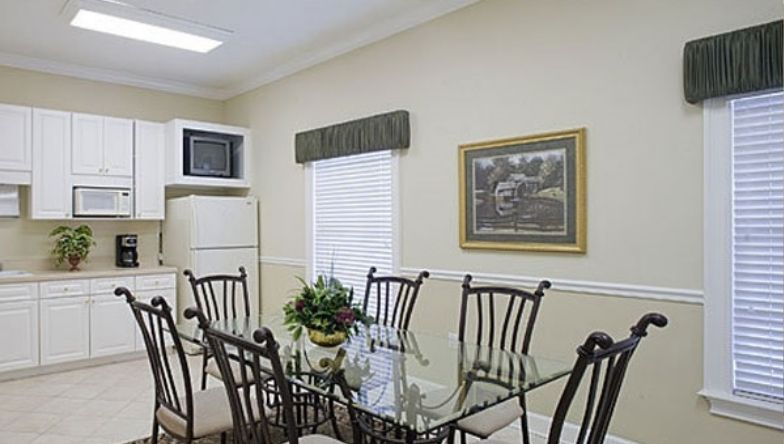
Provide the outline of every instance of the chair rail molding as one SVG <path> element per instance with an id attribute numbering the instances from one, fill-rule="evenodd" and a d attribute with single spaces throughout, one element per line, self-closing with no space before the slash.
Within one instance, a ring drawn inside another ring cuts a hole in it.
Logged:
<path id="1" fill-rule="evenodd" d="M 549 279 L 553 285 L 552 289 L 558 291 L 599 295 L 604 296 L 623 297 L 658 300 L 701 305 L 703 301 L 703 290 L 652 286 L 621 283 L 603 282 L 540 277 L 493 273 L 470 272 L 475 281 L 488 283 L 535 288 L 542 279 Z M 462 271 L 433 269 L 426 267 L 401 267 L 400 272 L 407 274 L 415 274 L 424 269 L 430 271 L 430 278 L 434 279 L 461 282 L 463 278 L 468 272 Z"/>
<path id="2" fill-rule="evenodd" d="M 553 290 L 574 293 L 580 293 L 607 296 L 666 301 L 691 304 L 702 305 L 704 292 L 701 290 L 607 282 L 575 280 L 493 273 L 475 272 L 470 272 L 475 281 L 487 283 L 525 287 L 536 287 L 541 280 L 546 278 L 553 283 Z M 467 272 L 454 270 L 434 269 L 427 267 L 420 267 L 400 266 L 400 273 L 415 275 L 426 268 L 430 273 L 430 278 L 439 280 L 461 282 Z M 299 258 L 280 256 L 260 256 L 259 262 L 266 265 L 278 265 L 302 268 L 306 268 L 307 262 L 304 258 Z"/>
<path id="3" fill-rule="evenodd" d="M 269 265 L 279 265 L 302 268 L 306 267 L 306 260 L 304 259 L 288 257 L 278 256 L 260 256 L 258 261 L 262 264 Z"/>

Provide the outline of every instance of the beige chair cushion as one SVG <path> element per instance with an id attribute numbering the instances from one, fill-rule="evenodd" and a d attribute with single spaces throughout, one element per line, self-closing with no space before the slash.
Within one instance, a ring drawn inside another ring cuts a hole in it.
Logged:
<path id="1" fill-rule="evenodd" d="M 208 361 L 205 369 L 206 373 L 216 378 L 222 379 L 222 376 L 220 372 L 220 369 L 215 358 L 211 357 Z M 238 362 L 230 359 L 230 365 L 235 381 L 241 381 L 242 379 L 240 366 Z M 249 366 L 248 370 L 249 370 L 246 374 L 248 379 L 252 380 L 253 378 L 252 373 Z"/>
<path id="2" fill-rule="evenodd" d="M 222 379 L 219 367 L 215 358 L 211 356 L 208 360 L 205 370 L 206 373 L 218 379 Z M 232 369 L 232 374 L 234 375 L 235 381 L 240 382 L 242 381 L 241 371 L 239 362 L 230 359 L 230 366 Z M 250 382 L 253 382 L 252 366 L 248 365 L 246 375 Z M 266 364 L 262 358 L 261 366 L 264 368 Z"/>
<path id="3" fill-rule="evenodd" d="M 325 435 L 315 434 L 300 437 L 298 441 L 303 444 L 341 444 L 342 442 L 332 437 Z"/>
<path id="4" fill-rule="evenodd" d="M 524 412 L 520 406 L 518 398 L 513 398 L 458 421 L 457 427 L 473 435 L 485 438 L 504 428 L 522 416 Z"/>
<path id="5" fill-rule="evenodd" d="M 193 437 L 198 438 L 232 429 L 232 419 L 230 407 L 224 387 L 216 387 L 193 393 L 193 408 L 194 414 Z M 186 435 L 187 422 L 171 410 L 161 405 L 156 412 L 156 417 L 163 428 L 168 432 L 183 439 Z M 181 405 L 185 409 L 185 399 L 180 399 Z"/>

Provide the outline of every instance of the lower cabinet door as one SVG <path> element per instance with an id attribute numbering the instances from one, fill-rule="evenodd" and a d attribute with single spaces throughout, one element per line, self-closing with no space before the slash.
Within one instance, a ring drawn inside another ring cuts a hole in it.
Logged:
<path id="1" fill-rule="evenodd" d="M 135 326 L 131 310 L 126 301 L 112 294 L 93 296 L 90 305 L 90 357 L 97 357 L 106 356 L 135 351 Z"/>
<path id="2" fill-rule="evenodd" d="M 152 299 L 156 296 L 160 296 L 164 297 L 171 308 L 174 320 L 176 323 L 176 291 L 173 289 L 167 289 L 163 290 L 156 290 L 140 291 L 136 293 L 137 299 L 147 304 L 151 304 Z M 136 331 L 135 350 L 140 351 L 145 350 L 145 342 L 138 323 L 134 322 L 134 326 Z M 165 330 L 164 335 L 165 343 L 170 346 L 174 344 L 169 333 Z M 146 326 L 147 321 L 147 317 L 143 317 Z M 159 341 L 158 337 L 153 339 Z"/>
<path id="3" fill-rule="evenodd" d="M 44 299 L 40 301 L 41 343 L 41 364 L 52 364 L 90 358 L 90 352 L 90 299 L 88 295 L 83 297 Z"/>
<path id="4" fill-rule="evenodd" d="M 38 301 L 30 301 L 10 302 L 0 303 L 0 371 L 37 366 L 39 362 L 39 324 Z"/>

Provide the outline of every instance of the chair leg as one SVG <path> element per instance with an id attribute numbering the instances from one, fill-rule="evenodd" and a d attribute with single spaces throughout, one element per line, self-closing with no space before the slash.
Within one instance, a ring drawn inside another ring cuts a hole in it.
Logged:
<path id="1" fill-rule="evenodd" d="M 455 429 L 454 425 L 452 426 L 450 426 L 450 427 L 447 439 L 447 444 L 454 444 L 455 433 Z"/>
<path id="2" fill-rule="evenodd" d="M 336 417 L 335 406 L 334 400 L 330 399 L 328 402 L 328 406 L 330 418 L 330 422 L 334 432 L 335 436 L 339 441 L 343 441 L 343 439 L 339 429 Z"/>
<path id="3" fill-rule="evenodd" d="M 222 432 L 220 436 L 220 443 L 222 444 L 226 444 L 227 435 L 226 432 Z"/>
<path id="4" fill-rule="evenodd" d="M 207 347 L 203 348 L 202 357 L 203 355 L 202 364 L 201 390 L 205 390 L 207 386 L 207 376 L 206 369 L 208 358 L 208 352 Z"/>
<path id="5" fill-rule="evenodd" d="M 153 418 L 153 422 L 151 440 L 151 444 L 158 444 L 159 424 L 157 418 L 154 411 Z M 157 407 L 156 410 L 157 412 Z"/>
<path id="6" fill-rule="evenodd" d="M 460 430 L 461 444 L 467 444 L 467 435 L 465 431 L 464 430 Z"/>
<path id="7" fill-rule="evenodd" d="M 521 431 L 522 435 L 522 440 L 523 444 L 530 444 L 530 439 L 528 426 L 527 415 L 527 408 L 524 396 L 520 396 L 520 404 L 523 410 L 523 413 L 520 418 Z"/>

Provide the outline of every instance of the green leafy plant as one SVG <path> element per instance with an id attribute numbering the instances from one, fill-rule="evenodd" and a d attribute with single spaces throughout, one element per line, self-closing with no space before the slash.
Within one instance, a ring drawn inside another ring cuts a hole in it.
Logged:
<path id="1" fill-rule="evenodd" d="M 76 269 L 78 262 L 86 260 L 92 247 L 96 244 L 93 239 L 93 233 L 90 227 L 86 225 L 81 225 L 75 228 L 64 226 L 58 226 L 50 233 L 50 237 L 57 237 L 51 253 L 56 257 L 56 262 L 59 265 L 68 260 L 72 265 L 72 269 Z M 72 261 L 77 263 L 73 265 Z"/>
<path id="2" fill-rule="evenodd" d="M 303 279 L 297 278 L 303 285 L 301 291 L 289 302 L 283 307 L 284 315 L 284 323 L 295 339 L 299 339 L 304 328 L 321 332 L 328 335 L 341 332 L 347 335 L 357 332 L 360 323 L 368 323 L 369 319 L 359 306 L 353 305 L 351 301 L 352 290 L 342 285 L 338 279 L 320 274 L 311 286 Z"/>

